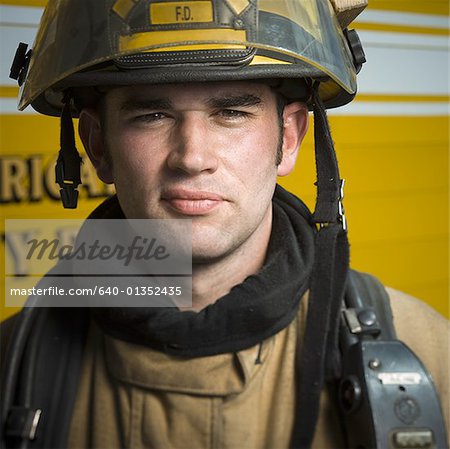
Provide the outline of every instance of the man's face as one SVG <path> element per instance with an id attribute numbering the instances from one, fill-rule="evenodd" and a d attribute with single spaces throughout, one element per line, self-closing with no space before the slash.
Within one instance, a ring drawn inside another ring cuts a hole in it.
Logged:
<path id="1" fill-rule="evenodd" d="M 114 89 L 107 93 L 103 103 L 104 113 L 95 126 L 90 118 L 90 135 L 83 138 L 84 143 L 93 147 L 89 150 L 98 168 L 100 158 L 103 169 L 98 170 L 102 180 L 114 182 L 120 204 L 127 218 L 192 218 L 193 240 L 193 258 L 197 261 L 210 261 L 230 254 L 249 242 L 267 239 L 271 226 L 271 201 L 279 168 L 276 164 L 277 149 L 283 140 L 277 113 L 276 96 L 266 84 L 249 82 L 222 82 L 183 85 L 135 86 Z M 82 113 L 80 122 L 87 122 Z M 80 123 L 80 131 L 87 127 Z M 98 127 L 100 132 L 91 130 Z"/>

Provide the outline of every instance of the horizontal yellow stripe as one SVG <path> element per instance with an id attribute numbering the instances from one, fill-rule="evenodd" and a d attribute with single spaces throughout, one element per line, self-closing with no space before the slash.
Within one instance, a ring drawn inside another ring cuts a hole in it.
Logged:
<path id="1" fill-rule="evenodd" d="M 243 45 L 229 44 L 225 44 L 222 43 L 218 44 L 200 44 L 178 45 L 175 47 L 166 47 L 153 49 L 149 50 L 145 50 L 146 53 L 157 52 L 183 51 L 213 50 L 234 49 L 243 49 L 247 48 Z"/>
<path id="2" fill-rule="evenodd" d="M 13 86 L 0 86 L 0 97 L 5 98 L 17 98 L 19 93 L 19 87 Z"/>
<path id="3" fill-rule="evenodd" d="M 387 32 L 405 33 L 422 34 L 433 35 L 446 36 L 450 35 L 450 31 L 447 29 L 441 29 L 437 28 L 425 27 L 402 25 L 383 24 L 377 23 L 362 23 L 356 21 L 353 26 L 358 30 L 380 31 Z"/>
<path id="4" fill-rule="evenodd" d="M 372 102 L 432 102 L 450 102 L 450 96 L 442 95 L 387 95 L 365 94 L 359 94 L 355 97 L 357 101 Z"/>
<path id="5" fill-rule="evenodd" d="M 374 10 L 374 9 L 404 12 L 425 14 L 448 15 L 449 13 L 449 4 L 448 0 L 427 0 L 417 1 L 395 0 L 369 0 L 369 9 Z"/>
<path id="6" fill-rule="evenodd" d="M 136 33 L 129 36 L 121 36 L 119 42 L 119 47 L 120 51 L 138 50 L 147 47 L 168 44 L 175 44 L 179 42 L 200 41 L 200 42 L 215 41 L 232 41 L 243 42 L 247 39 L 245 30 L 217 29 L 195 29 L 189 30 L 185 29 L 183 30 L 155 31 L 151 32 Z"/>
<path id="7" fill-rule="evenodd" d="M 47 3 L 47 0 L 0 0 L 0 5 L 22 6 L 37 7 L 45 7 Z"/>

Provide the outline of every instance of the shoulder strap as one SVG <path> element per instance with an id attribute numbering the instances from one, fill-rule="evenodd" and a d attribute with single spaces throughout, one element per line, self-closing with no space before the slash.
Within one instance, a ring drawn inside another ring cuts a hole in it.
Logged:
<path id="1" fill-rule="evenodd" d="M 404 344 L 396 338 L 389 298 L 382 284 L 372 276 L 351 270 L 348 280 L 340 332 L 340 344 L 342 360 L 342 376 L 338 383 L 336 391 L 342 424 L 349 448 L 373 448 L 377 449 L 404 448 L 447 448 L 448 444 L 440 402 L 430 375 L 418 357 Z"/>
<path id="2" fill-rule="evenodd" d="M 13 448 L 65 448 L 69 429 L 73 406 L 76 394 L 88 321 L 88 314 L 84 309 L 56 308 L 27 308 L 22 312 L 25 318 L 19 322 L 11 339 L 6 357 L 2 386 L 2 397 L 5 401 L 2 408 L 1 439 L 2 447 Z"/>

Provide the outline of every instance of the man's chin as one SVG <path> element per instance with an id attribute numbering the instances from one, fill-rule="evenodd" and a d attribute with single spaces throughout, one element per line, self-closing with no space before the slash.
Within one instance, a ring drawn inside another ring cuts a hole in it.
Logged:
<path id="1" fill-rule="evenodd" d="M 197 244 L 193 243 L 192 250 L 192 261 L 193 265 L 198 265 L 213 264 L 221 261 L 227 257 L 232 251 L 227 248 L 222 248 L 215 244 L 209 244 L 201 246 Z"/>
<path id="2" fill-rule="evenodd" d="M 220 261 L 225 257 L 224 254 L 215 252 L 215 253 L 199 251 L 201 252 L 198 252 L 197 251 L 192 253 L 192 264 L 195 265 L 208 265 L 216 263 Z"/>

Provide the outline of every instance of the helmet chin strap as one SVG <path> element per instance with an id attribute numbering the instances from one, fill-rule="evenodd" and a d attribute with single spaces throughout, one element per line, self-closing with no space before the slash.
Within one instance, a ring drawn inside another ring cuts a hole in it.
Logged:
<path id="1" fill-rule="evenodd" d="M 315 258 L 311 282 L 305 333 L 302 352 L 297 356 L 296 371 L 298 389 L 296 414 L 291 447 L 304 449 L 311 447 L 318 418 L 320 396 L 325 380 L 337 379 L 340 369 L 340 361 L 338 347 L 338 328 L 340 312 L 349 265 L 349 250 L 344 213 L 342 205 L 342 182 L 340 178 L 334 147 L 325 110 L 318 93 L 319 82 L 315 82 L 312 95 L 314 116 L 315 152 L 317 175 L 317 199 L 313 218 L 319 228 L 315 240 Z"/>
<path id="2" fill-rule="evenodd" d="M 69 208 L 74 209 L 77 207 L 78 193 L 77 187 L 81 184 L 80 167 L 82 160 L 76 148 L 73 124 L 71 112 L 71 96 L 70 91 L 66 91 L 63 100 L 64 105 L 61 116 L 60 144 L 60 148 L 55 169 L 56 182 L 60 187 L 60 193 L 62 202 L 64 208 Z"/>

